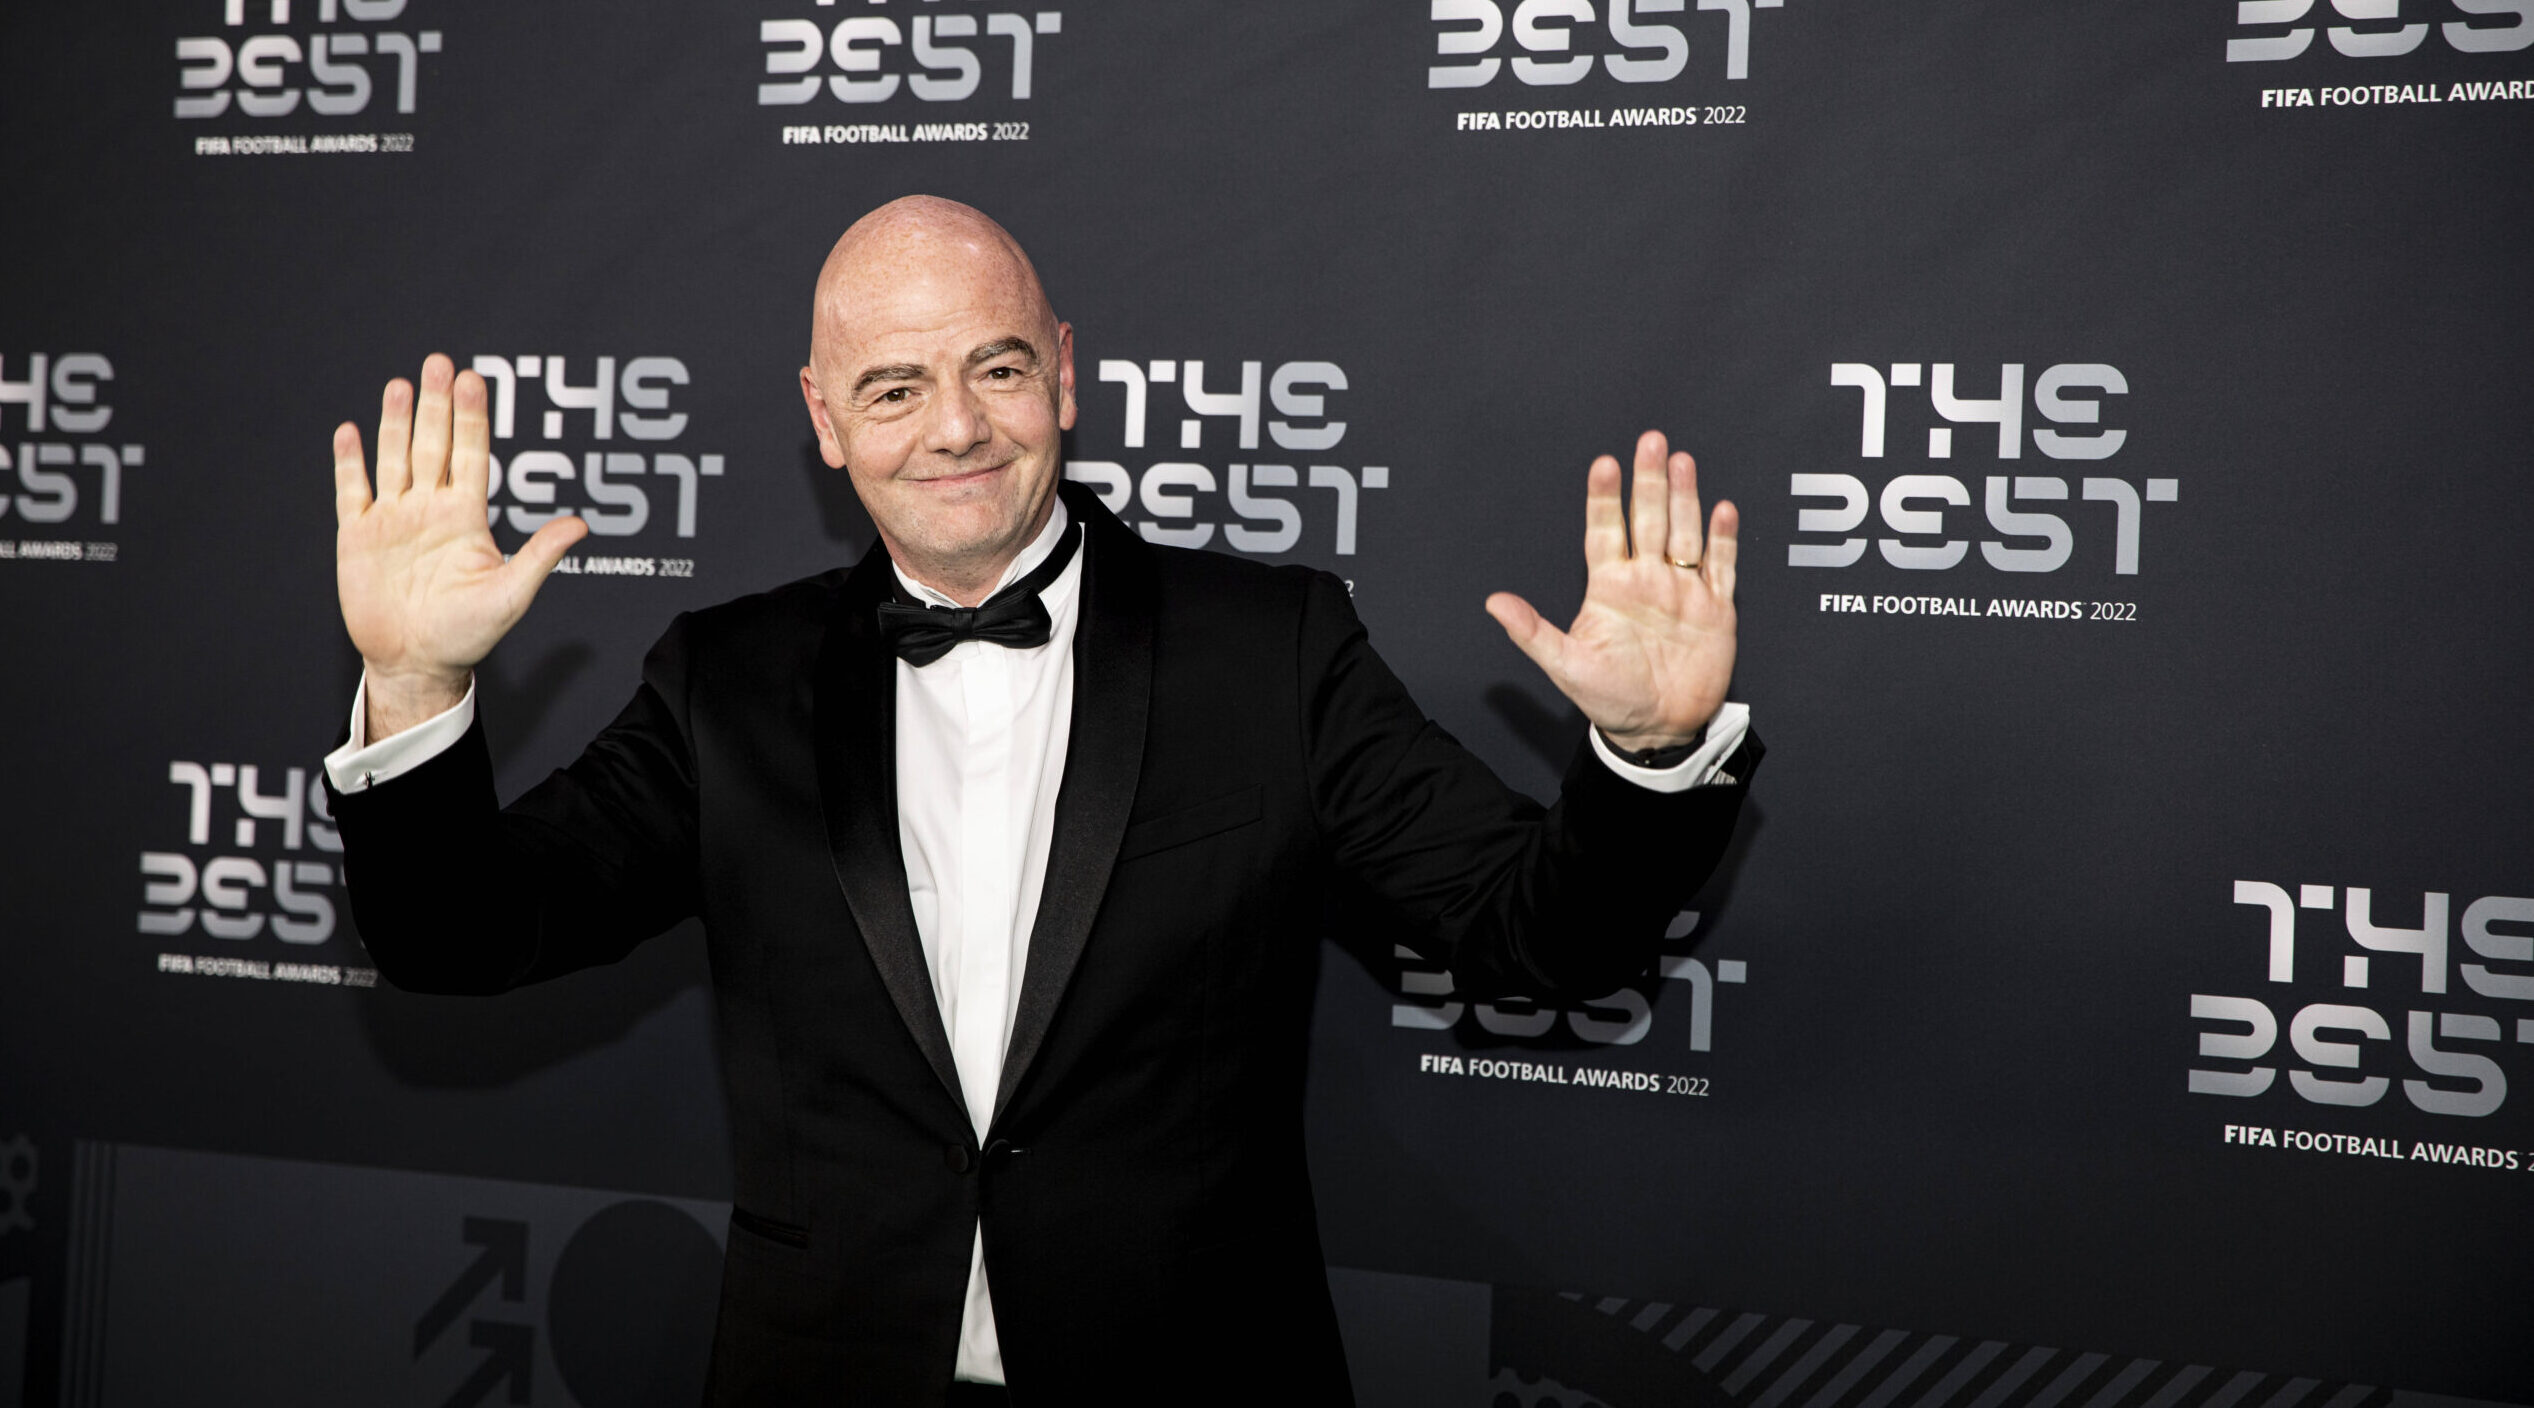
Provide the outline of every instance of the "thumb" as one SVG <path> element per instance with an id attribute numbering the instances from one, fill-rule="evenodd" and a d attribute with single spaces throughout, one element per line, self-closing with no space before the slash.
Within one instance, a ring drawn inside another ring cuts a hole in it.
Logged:
<path id="1" fill-rule="evenodd" d="M 567 516 L 550 522 L 539 528 L 515 553 L 504 571 L 513 578 L 514 589 L 531 597 L 568 550 L 588 534 L 587 524 L 578 516 Z"/>
<path id="2" fill-rule="evenodd" d="M 1566 635 L 1542 617 L 1524 598 L 1509 592 L 1496 592 L 1486 599 L 1485 608 L 1506 632 L 1512 643 L 1542 669 L 1556 678 L 1566 643 Z"/>

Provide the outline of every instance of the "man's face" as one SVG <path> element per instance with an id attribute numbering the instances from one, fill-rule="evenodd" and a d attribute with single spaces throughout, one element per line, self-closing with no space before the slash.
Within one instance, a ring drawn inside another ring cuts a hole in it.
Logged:
<path id="1" fill-rule="evenodd" d="M 1042 525 L 1060 472 L 1061 432 L 1076 420 L 1070 327 L 1055 321 L 1027 268 L 991 242 L 955 237 L 888 242 L 851 262 L 822 293 L 816 351 L 801 381 L 826 464 L 847 469 L 859 496 L 900 565 L 937 585 L 999 571 Z"/>

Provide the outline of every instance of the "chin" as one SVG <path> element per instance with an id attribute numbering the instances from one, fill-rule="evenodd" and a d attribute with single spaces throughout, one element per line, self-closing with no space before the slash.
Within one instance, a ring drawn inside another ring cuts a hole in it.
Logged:
<path id="1" fill-rule="evenodd" d="M 903 536 L 925 545 L 934 556 L 956 559 L 991 553 L 1008 544 L 1022 527 L 1018 507 L 997 501 L 935 502 L 920 504 L 910 516 L 912 532 Z"/>

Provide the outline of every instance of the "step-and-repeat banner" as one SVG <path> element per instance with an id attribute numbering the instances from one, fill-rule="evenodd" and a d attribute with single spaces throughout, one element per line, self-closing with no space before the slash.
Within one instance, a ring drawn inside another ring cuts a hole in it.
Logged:
<path id="1" fill-rule="evenodd" d="M 673 931 L 618 966 L 491 1001 L 416 998 L 379 984 L 351 921 L 318 770 L 358 674 L 333 604 L 328 433 L 436 349 L 491 382 L 502 542 L 573 511 L 593 528 L 479 679 L 506 790 L 565 762 L 630 693 L 640 653 L 675 613 L 851 561 L 872 536 L 841 475 L 821 465 L 794 385 L 822 254 L 861 211 L 916 190 L 976 203 L 1022 238 L 1078 333 L 1083 411 L 1068 464 L 1150 539 L 1334 570 L 1421 703 L 1521 788 L 1549 794 L 1582 725 L 1479 608 L 1491 589 L 1578 601 L 1583 465 L 1659 425 L 1745 513 L 1738 686 L 1773 748 L 1729 860 L 1637 982 L 1577 1006 L 1472 1001 L 1403 934 L 1357 930 L 1326 942 L 1311 1059 L 1310 1149 L 1350 1356 L 1366 1403 L 1804 1408 L 2341 1408 L 2453 1398 L 2534 1404 L 2534 257 L 2534 0 L 2177 0 L 2155 5 L 1742 0 L 776 0 L 505 5 L 478 0 L 183 0 L 153 5 L 14 5 L 0 16 L 0 796 L 0 1404 L 692 1402 L 711 1316 L 730 1167 L 698 933 Z"/>

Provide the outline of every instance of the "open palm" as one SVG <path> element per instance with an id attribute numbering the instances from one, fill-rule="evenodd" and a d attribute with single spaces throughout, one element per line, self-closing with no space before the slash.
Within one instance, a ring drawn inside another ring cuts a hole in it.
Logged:
<path id="1" fill-rule="evenodd" d="M 1737 653 L 1734 590 L 1739 512 L 1728 501 L 1717 505 L 1703 535 L 1694 459 L 1686 453 L 1670 453 L 1663 433 L 1648 430 L 1636 444 L 1632 503 L 1623 509 L 1620 466 L 1614 456 L 1600 456 L 1588 470 L 1585 548 L 1588 577 L 1586 596 L 1572 624 L 1561 631 L 1521 597 L 1502 591 L 1489 597 L 1485 606 L 1513 640 L 1576 706 L 1617 745 L 1628 750 L 1674 746 L 1695 737 L 1724 701 Z"/>
<path id="2" fill-rule="evenodd" d="M 371 738 L 383 737 L 450 707 L 462 698 L 472 669 L 525 613 L 546 575 L 587 529 L 577 517 L 547 523 L 507 562 L 486 526 L 490 441 L 485 382 L 473 372 L 455 373 L 450 359 L 436 353 L 425 361 L 419 389 L 399 377 L 383 393 L 375 492 L 364 466 L 359 429 L 347 421 L 334 436 L 338 594 L 347 630 L 365 662 Z"/>

